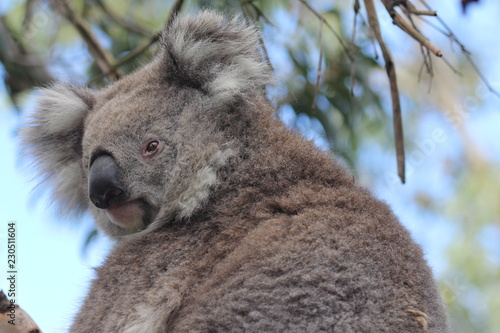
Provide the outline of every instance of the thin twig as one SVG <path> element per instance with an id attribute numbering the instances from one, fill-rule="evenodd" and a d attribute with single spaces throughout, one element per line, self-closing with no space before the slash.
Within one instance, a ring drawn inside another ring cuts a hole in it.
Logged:
<path id="1" fill-rule="evenodd" d="M 433 77 L 433 73 L 432 58 L 430 55 L 430 53 L 429 49 L 420 44 L 420 49 L 424 63 L 424 65 L 427 71 L 431 78 Z M 407 1 L 405 6 L 404 7 L 404 12 L 407 18 L 410 22 L 412 27 L 421 34 L 421 32 L 413 20 L 413 14 L 416 10 L 414 6 L 408 1 Z M 422 73 L 420 70 L 419 75 L 419 82 L 421 81 Z M 422 69 L 424 68 L 423 66 Z"/>
<path id="2" fill-rule="evenodd" d="M 22 26 L 23 36 L 29 29 L 30 25 L 32 22 L 34 11 L 37 0 L 27 0 L 25 6 L 25 14 L 23 19 Z"/>
<path id="3" fill-rule="evenodd" d="M 122 18 L 117 15 L 111 10 L 108 7 L 102 0 L 93 0 L 103 11 L 109 18 L 118 24 L 122 26 L 131 32 L 144 36 L 151 36 L 151 32 L 135 23 L 124 18 Z"/>
<path id="4" fill-rule="evenodd" d="M 267 49 L 265 45 L 261 34 L 259 34 L 259 45 L 262 51 L 264 58 L 269 69 L 273 72 L 274 68 L 270 60 L 270 58 Z M 242 11 L 244 16 L 248 21 L 248 22 L 254 26 L 255 26 L 255 22 L 254 20 L 248 12 L 247 5 L 249 4 L 255 9 L 256 7 L 250 2 L 252 1 L 242 1 L 241 3 L 242 7 Z M 263 15 L 261 16 L 259 11 L 257 11 L 258 18 L 263 17 L 264 21 L 269 24 L 273 27 L 276 27 Z"/>
<path id="5" fill-rule="evenodd" d="M 478 75 L 483 83 L 487 87 L 490 92 L 499 97 L 500 97 L 500 93 L 494 89 L 475 63 L 472 59 L 471 54 L 467 49 L 463 43 L 459 40 L 448 26 L 444 21 L 444 20 L 437 16 L 437 19 L 442 26 L 445 30 L 444 34 L 454 41 L 460 47 L 462 52 L 466 58 Z M 425 0 L 419 0 L 426 8 L 430 10 L 430 7 Z M 457 74 L 457 71 L 453 69 L 450 64 L 446 60 L 446 62 Z"/>
<path id="6" fill-rule="evenodd" d="M 270 26 L 275 27 L 275 25 L 269 20 L 261 9 L 257 7 L 254 3 L 250 2 L 249 1 L 250 6 L 256 11 L 258 18 L 262 17 L 263 18 L 265 23 L 269 24 Z"/>
<path id="7" fill-rule="evenodd" d="M 311 6 L 307 1 L 303 0 L 298 0 L 307 8 L 319 19 L 330 29 L 335 36 L 338 41 L 345 52 L 351 61 L 352 61 L 353 55 L 350 54 L 348 48 L 345 44 L 342 37 L 334 30 L 332 26 L 328 23 L 324 17 L 313 8 Z"/>
<path id="8" fill-rule="evenodd" d="M 355 54 L 355 41 L 357 26 L 357 19 L 358 15 L 360 15 L 359 11 L 360 7 L 359 0 L 355 0 L 353 8 L 354 12 L 353 24 L 351 40 L 351 48 L 352 60 L 350 63 L 350 90 L 351 96 L 354 96 L 355 73 L 355 68 L 356 62 L 355 64 L 356 59 Z"/>
<path id="9" fill-rule="evenodd" d="M 112 80 L 118 79 L 119 75 L 116 69 L 113 70 L 113 66 L 114 60 L 112 55 L 104 49 L 80 16 L 77 15 L 67 0 L 52 0 L 55 7 L 75 28 L 88 46 L 89 50 L 95 59 L 98 66 L 103 73 L 107 73 L 106 76 Z"/>
<path id="10" fill-rule="evenodd" d="M 367 35 L 370 40 L 371 44 L 373 48 L 374 55 L 374 59 L 378 59 L 379 57 L 375 39 L 373 32 L 370 28 L 366 29 L 363 30 L 365 30 Z M 369 24 L 360 11 L 358 13 L 361 19 L 363 27 L 369 26 Z"/>
<path id="11" fill-rule="evenodd" d="M 253 3 L 253 0 L 247 1 L 242 1 L 240 0 L 240 4 L 242 9 L 242 11 L 245 17 L 252 20 L 253 23 L 253 18 L 249 11 L 248 10 L 249 7 L 253 9 L 254 10 L 256 14 L 256 18 L 254 19 L 258 20 L 262 18 L 265 24 L 268 24 L 273 27 L 276 27 L 266 16 L 262 10 L 257 6 Z"/>
<path id="12" fill-rule="evenodd" d="M 323 27 L 324 23 L 320 20 L 319 39 L 319 52 L 320 52 L 318 60 L 317 78 L 316 83 L 314 89 L 314 95 L 312 104 L 311 109 L 313 113 L 315 112 L 316 108 L 317 97 L 318 95 L 321 77 L 322 66 L 323 58 L 323 52 L 322 41 Z"/>
<path id="13" fill-rule="evenodd" d="M 458 70 L 449 62 L 447 58 L 443 57 L 442 59 L 447 66 L 454 72 L 454 74 L 461 78 L 465 75 L 464 74 Z"/>
<path id="14" fill-rule="evenodd" d="M 428 39 L 423 36 L 419 31 L 415 29 L 404 20 L 399 14 L 394 11 L 393 19 L 393 23 L 404 31 L 422 45 L 428 49 L 438 57 L 442 57 L 442 53 L 439 48 L 431 43 Z"/>
<path id="15" fill-rule="evenodd" d="M 116 61 L 110 68 L 108 72 L 105 72 L 97 76 L 90 80 L 90 82 L 96 82 L 107 76 L 111 72 L 116 71 L 119 67 L 141 55 L 143 53 L 150 47 L 161 39 L 162 33 L 160 32 L 152 36 L 148 42 L 143 45 L 138 47 L 125 55 L 121 58 Z M 175 17 L 180 11 L 184 0 L 177 0 L 172 8 L 166 23 L 164 27 L 168 27 L 173 21 Z"/>
<path id="16" fill-rule="evenodd" d="M 429 49 L 433 53 L 440 58 L 442 56 L 442 52 L 418 31 L 409 24 L 396 12 L 393 1 L 389 0 L 382 0 L 383 4 L 393 20 L 393 24 L 397 25 L 400 28 L 422 45 Z"/>
<path id="17" fill-rule="evenodd" d="M 450 37 L 449 33 L 448 33 L 436 25 L 420 16 L 417 17 L 432 28 L 439 32 L 448 37 Z M 457 69 L 448 61 L 446 57 L 443 56 L 441 59 L 454 73 L 455 74 L 460 77 L 463 77 L 463 74 Z M 454 42 L 453 38 L 450 38 L 451 44 L 455 43 Z"/>
<path id="18" fill-rule="evenodd" d="M 437 16 L 437 12 L 434 10 L 428 10 L 424 11 L 420 10 L 417 10 L 415 6 L 408 0 L 409 1 L 404 1 L 402 4 L 410 13 L 419 16 Z"/>
<path id="19" fill-rule="evenodd" d="M 384 58 L 386 70 L 389 78 L 391 91 L 391 95 L 393 114 L 393 120 L 394 136 L 397 160 L 398 174 L 402 182 L 405 183 L 405 163 L 404 140 L 400 102 L 395 69 L 391 54 L 382 37 L 376 11 L 373 0 L 364 0 L 366 12 L 367 10 L 368 21 L 381 49 Z"/>
<path id="20" fill-rule="evenodd" d="M 470 53 L 468 52 L 464 52 L 464 54 L 467 59 L 473 68 L 479 76 L 490 92 L 491 92 L 498 97 L 500 97 L 500 93 L 497 91 L 491 86 L 486 78 L 480 70 L 478 66 L 477 66 L 475 62 L 472 58 Z"/>
<path id="21" fill-rule="evenodd" d="M 431 21 L 424 17 L 418 16 L 419 19 L 437 31 L 443 34 L 444 35 L 448 35 L 448 33 L 444 30 L 439 27 L 435 24 L 431 22 Z"/>
<path id="22" fill-rule="evenodd" d="M 108 72 L 102 73 L 95 77 L 90 80 L 90 82 L 96 82 L 106 77 L 111 73 L 115 71 L 126 63 L 134 59 L 139 56 L 155 43 L 159 41 L 162 33 L 158 33 L 151 37 L 149 41 L 143 45 L 136 48 L 117 60 L 110 68 Z"/>

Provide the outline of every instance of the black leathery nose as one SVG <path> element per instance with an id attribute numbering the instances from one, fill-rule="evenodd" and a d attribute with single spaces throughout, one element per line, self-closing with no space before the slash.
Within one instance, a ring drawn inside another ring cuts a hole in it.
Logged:
<path id="1" fill-rule="evenodd" d="M 119 179 L 119 169 L 117 164 L 113 157 L 110 155 L 105 154 L 98 157 L 91 165 L 89 173 L 88 184 L 89 198 L 95 206 L 101 209 L 105 209 L 115 204 L 117 204 L 123 199 L 125 192 L 124 187 Z"/>

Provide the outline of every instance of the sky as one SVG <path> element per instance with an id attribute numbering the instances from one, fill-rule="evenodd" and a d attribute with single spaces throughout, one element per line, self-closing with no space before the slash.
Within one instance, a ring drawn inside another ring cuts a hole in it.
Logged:
<path id="1" fill-rule="evenodd" d="M 47 209 L 47 203 L 42 200 L 35 200 L 32 191 L 33 185 L 26 173 L 21 171 L 19 159 L 17 139 L 14 134 L 20 120 L 13 113 L 2 109 L 0 113 L 0 153 L 3 157 L 0 172 L 0 253 L 0 288 L 6 290 L 8 286 L 6 278 L 6 252 L 7 224 L 12 221 L 16 222 L 17 268 L 17 288 L 16 302 L 28 312 L 45 332 L 64 332 L 73 315 L 78 308 L 79 300 L 84 296 L 90 279 L 93 275 L 93 267 L 99 264 L 109 246 L 103 239 L 90 248 L 87 256 L 82 255 L 83 235 L 87 233 L 90 227 L 88 223 L 77 226 L 57 222 L 57 217 Z"/>
<path id="2" fill-rule="evenodd" d="M 16 224 L 17 258 L 17 291 L 16 300 L 33 318 L 44 332 L 62 332 L 66 331 L 82 300 L 93 276 L 93 268 L 100 264 L 112 245 L 103 236 L 83 254 L 84 237 L 92 227 L 88 216 L 83 222 L 71 221 L 61 222 L 49 207 L 46 198 L 34 195 L 32 191 L 34 183 L 30 178 L 30 173 L 20 162 L 18 139 L 15 135 L 21 120 L 7 104 L 4 86 L 0 85 L 0 154 L 2 162 L 0 166 L 0 288 L 8 290 L 6 259 L 7 224 L 14 220 Z M 426 125 L 416 129 L 415 148 L 408 153 L 424 157 L 414 160 L 415 168 L 406 185 L 388 182 L 383 176 L 379 180 L 364 179 L 362 167 L 360 181 L 370 186 L 377 196 L 388 202 L 417 241 L 422 245 L 431 266 L 438 277 L 444 269 L 443 251 L 455 235 L 452 221 L 430 221 L 411 200 L 413 194 L 421 188 L 431 188 L 434 193 L 446 196 L 449 189 L 446 179 L 436 170 L 439 157 L 453 155 L 460 147 L 455 130 L 446 119 L 438 113 L 425 113 L 426 120 L 419 123 Z M 472 50 L 476 50 L 481 64 L 488 68 L 487 74 L 490 79 L 500 78 L 500 64 L 497 60 L 500 53 L 500 44 L 492 27 L 497 17 L 499 6 L 487 1 L 475 8 L 471 6 L 468 17 L 464 18 L 459 12 L 458 1 L 447 1 L 441 10 L 452 28 Z M 472 111 L 468 119 L 470 133 L 478 145 L 483 148 L 492 159 L 500 159 L 500 146 L 498 142 L 498 125 L 500 121 L 497 98 L 478 89 L 473 96 L 484 103 Z M 361 145 L 361 165 L 377 164 L 382 166 L 393 163 L 394 157 L 373 143 L 366 142 Z M 278 71 L 285 70 L 280 65 L 279 55 L 275 57 L 274 64 Z M 399 34 L 387 33 L 388 38 L 397 43 Z M 425 145 L 430 139 L 434 145 L 431 150 L 425 150 Z M 315 122 L 304 127 L 305 131 L 316 128 Z M 490 52 L 482 52 L 484 45 L 488 45 Z M 462 20 L 467 20 L 468 24 L 464 25 Z"/>

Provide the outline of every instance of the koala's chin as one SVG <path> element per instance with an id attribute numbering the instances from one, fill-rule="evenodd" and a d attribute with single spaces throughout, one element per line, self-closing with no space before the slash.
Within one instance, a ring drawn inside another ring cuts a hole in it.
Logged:
<path id="1" fill-rule="evenodd" d="M 156 209 L 151 205 L 140 199 L 136 199 L 118 205 L 114 205 L 105 209 L 95 209 L 94 212 L 96 219 L 103 229 L 108 230 L 114 230 L 113 234 L 117 236 L 122 235 L 122 236 L 137 233 L 144 230 L 152 223 L 156 216 L 157 209 Z"/>
<path id="2" fill-rule="evenodd" d="M 146 227 L 145 222 L 149 222 L 143 220 L 145 214 L 143 208 L 139 200 L 135 200 L 123 204 L 118 206 L 110 207 L 105 210 L 107 216 L 110 221 L 125 230 L 127 234 L 137 232 L 142 230 Z"/>

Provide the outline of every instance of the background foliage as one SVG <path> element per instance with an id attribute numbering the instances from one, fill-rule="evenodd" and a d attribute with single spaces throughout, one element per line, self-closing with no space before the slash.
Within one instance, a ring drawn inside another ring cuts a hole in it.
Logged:
<path id="1" fill-rule="evenodd" d="M 279 84 L 268 90 L 281 118 L 287 126 L 300 132 L 323 149 L 332 151 L 354 170 L 360 182 L 376 190 L 383 197 L 400 196 L 401 207 L 414 211 L 420 225 L 407 224 L 417 239 L 438 256 L 441 264 L 436 272 L 456 332 L 500 332 L 500 256 L 499 236 L 500 196 L 499 149 L 482 136 L 474 134 L 481 119 L 500 119 L 489 114 L 488 106 L 498 104 L 498 99 L 479 79 L 463 54 L 448 47 L 448 37 L 424 22 L 415 23 L 443 49 L 447 61 L 463 75 L 458 75 L 442 61 L 434 60 L 432 70 L 434 77 L 420 70 L 424 65 L 418 44 L 392 25 L 390 17 L 379 3 L 379 21 L 388 44 L 395 56 L 403 108 L 407 161 L 408 186 L 402 187 L 398 180 L 393 146 L 390 93 L 383 60 L 373 41 L 373 35 L 367 26 L 366 15 L 358 16 L 353 40 L 354 2 L 310 1 L 306 1 L 192 0 L 184 3 L 180 11 L 191 11 L 206 7 L 220 9 L 230 14 L 241 14 L 256 23 L 263 30 L 263 41 Z M 154 54 L 157 35 L 178 1 L 140 0 L 71 0 L 73 12 L 101 46 L 110 61 L 107 70 L 97 60 L 99 50 L 92 47 L 58 1 L 12 0 L 0 17 L 0 69 L 9 100 L 2 103 L 16 106 L 14 111 L 21 115 L 28 111 L 33 88 L 62 80 L 98 87 L 137 68 Z M 432 2 L 436 7 L 461 9 L 459 1 Z M 465 25 L 468 19 L 466 14 L 458 19 Z M 347 53 L 335 34 L 348 46 Z M 321 25 L 317 14 L 323 16 L 325 24 Z M 478 128 L 491 131 L 491 124 Z M 489 75 L 494 88 L 497 80 Z M 351 56 L 356 59 L 353 67 Z"/>

